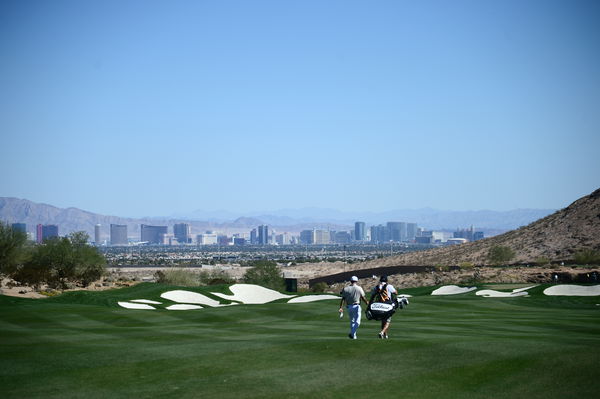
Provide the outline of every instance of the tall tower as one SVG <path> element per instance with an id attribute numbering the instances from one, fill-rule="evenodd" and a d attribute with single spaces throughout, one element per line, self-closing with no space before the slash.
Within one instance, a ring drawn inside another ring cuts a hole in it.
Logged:
<path id="1" fill-rule="evenodd" d="M 36 241 L 39 245 L 40 244 L 43 242 L 43 225 L 41 224 L 37 224 L 36 227 Z"/>
<path id="2" fill-rule="evenodd" d="M 127 234 L 127 225 L 110 224 L 110 241 L 111 245 L 128 245 Z"/>
<path id="3" fill-rule="evenodd" d="M 365 223 L 363 222 L 355 222 L 354 237 L 355 241 L 364 241 L 366 237 L 365 232 Z"/>
<path id="4" fill-rule="evenodd" d="M 185 243 L 183 244 L 191 243 L 191 229 L 189 225 L 190 224 L 182 223 L 176 223 L 178 224 L 174 224 L 173 229 L 175 238 L 176 238 L 179 243 Z"/>
<path id="5" fill-rule="evenodd" d="M 268 236 L 268 226 L 266 225 L 262 225 L 258 227 L 258 244 L 261 245 L 266 245 L 269 243 Z"/>
<path id="6" fill-rule="evenodd" d="M 164 238 L 167 234 L 167 226 L 157 226 L 141 224 L 141 241 L 146 242 L 150 244 L 163 244 Z"/>
<path id="7" fill-rule="evenodd" d="M 95 227 L 95 245 L 98 246 L 101 244 L 101 226 L 100 224 L 96 224 Z"/>

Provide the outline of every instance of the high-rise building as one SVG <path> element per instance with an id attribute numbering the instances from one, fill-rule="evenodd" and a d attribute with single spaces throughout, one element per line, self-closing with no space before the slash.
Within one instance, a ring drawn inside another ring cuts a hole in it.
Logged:
<path id="1" fill-rule="evenodd" d="M 36 241 L 39 245 L 40 244 L 43 242 L 43 225 L 41 224 L 37 224 L 36 227 Z"/>
<path id="2" fill-rule="evenodd" d="M 164 244 L 164 236 L 167 235 L 167 226 L 156 226 L 141 224 L 141 241 L 146 242 L 150 244 Z"/>
<path id="3" fill-rule="evenodd" d="M 329 230 L 315 230 L 317 229 L 313 230 L 313 243 L 317 245 L 321 245 L 330 244 L 331 240 L 331 235 Z"/>
<path id="4" fill-rule="evenodd" d="M 111 245 L 115 246 L 120 245 L 128 245 L 127 232 L 127 225 L 110 224 L 110 241 Z"/>
<path id="5" fill-rule="evenodd" d="M 265 245 L 269 244 L 269 237 L 268 226 L 264 225 L 262 225 L 258 227 L 258 244 L 261 245 Z"/>
<path id="6" fill-rule="evenodd" d="M 189 225 L 190 224 L 182 223 L 178 223 L 173 225 L 174 236 L 177 240 L 179 243 L 184 244 L 191 243 L 191 229 Z"/>
<path id="7" fill-rule="evenodd" d="M 217 236 L 217 244 L 224 246 L 230 245 L 232 242 L 231 238 L 229 236 L 222 234 Z"/>
<path id="8" fill-rule="evenodd" d="M 400 242 L 406 240 L 406 222 L 387 222 L 386 226 L 387 232 L 387 237 L 389 241 Z"/>
<path id="9" fill-rule="evenodd" d="M 351 242 L 352 238 L 351 234 L 349 232 L 345 231 L 338 231 L 340 232 L 336 232 L 334 238 L 334 242 L 338 244 L 347 244 Z"/>
<path id="10" fill-rule="evenodd" d="M 416 223 L 407 223 L 406 226 L 406 240 L 410 241 L 414 241 L 418 234 L 418 227 Z"/>
<path id="11" fill-rule="evenodd" d="M 313 238 L 313 231 L 311 230 L 304 230 L 300 232 L 300 236 L 299 238 L 300 244 L 307 244 L 309 245 L 314 243 Z"/>
<path id="12" fill-rule="evenodd" d="M 26 229 L 26 224 L 24 223 L 12 223 L 11 227 L 13 231 L 17 231 L 25 233 L 27 232 Z"/>
<path id="13" fill-rule="evenodd" d="M 375 226 L 371 226 L 370 230 L 371 234 L 371 242 L 374 243 L 382 243 L 386 241 L 387 241 L 386 236 L 386 227 L 382 225 L 379 225 Z"/>
<path id="14" fill-rule="evenodd" d="M 355 222 L 354 236 L 354 240 L 359 241 L 363 241 L 366 239 L 365 224 L 364 222 L 358 222 Z"/>
<path id="15" fill-rule="evenodd" d="M 96 223 L 94 233 L 95 231 L 94 240 L 96 246 L 97 244 L 97 246 L 101 244 L 101 225 Z"/>
<path id="16" fill-rule="evenodd" d="M 36 239 L 37 243 L 41 243 L 46 240 L 54 237 L 58 237 L 59 236 L 58 231 L 58 226 L 56 225 L 44 225 L 38 224 L 36 227 Z"/>
<path id="17" fill-rule="evenodd" d="M 209 232 L 207 231 L 206 233 L 197 235 L 197 241 L 198 245 L 216 245 L 218 242 L 218 236 L 213 231 Z"/>
<path id="18" fill-rule="evenodd" d="M 291 242 L 291 236 L 289 233 L 285 232 L 284 233 L 276 235 L 276 243 L 279 245 L 289 245 Z"/>

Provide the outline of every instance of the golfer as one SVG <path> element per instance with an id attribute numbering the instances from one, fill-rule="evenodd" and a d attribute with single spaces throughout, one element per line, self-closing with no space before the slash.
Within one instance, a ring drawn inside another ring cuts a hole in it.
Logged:
<path id="1" fill-rule="evenodd" d="M 397 291 L 392 285 L 387 283 L 387 276 L 382 276 L 378 285 L 373 288 L 369 302 L 369 305 L 374 302 L 387 303 L 397 305 Z M 390 326 L 391 320 L 391 316 L 381 320 L 381 331 L 378 335 L 380 339 L 387 339 L 388 335 L 387 333 Z"/>
<path id="2" fill-rule="evenodd" d="M 345 287 L 340 294 L 342 297 L 340 304 L 339 312 L 343 314 L 343 305 L 345 301 L 350 321 L 350 328 L 349 339 L 357 339 L 356 333 L 361 321 L 361 310 L 360 303 L 361 299 L 365 304 L 368 304 L 365 295 L 364 290 L 357 284 L 358 280 L 357 276 L 352 276 L 350 280 L 350 285 Z"/>

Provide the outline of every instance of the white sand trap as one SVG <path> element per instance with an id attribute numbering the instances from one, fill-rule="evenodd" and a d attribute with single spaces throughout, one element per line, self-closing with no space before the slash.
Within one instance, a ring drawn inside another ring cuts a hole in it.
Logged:
<path id="1" fill-rule="evenodd" d="M 535 285 L 531 286 L 522 288 L 514 289 L 513 292 L 517 292 L 526 291 L 533 288 L 537 287 L 539 285 Z"/>
<path id="2" fill-rule="evenodd" d="M 521 289 L 517 289 L 510 292 L 505 292 L 487 289 L 488 290 L 481 290 L 476 292 L 476 295 L 486 297 L 512 297 L 527 296 L 528 292 L 524 291 Z"/>
<path id="3" fill-rule="evenodd" d="M 130 302 L 143 303 L 149 304 L 153 304 L 157 305 L 162 303 L 160 302 L 151 300 L 143 299 L 136 299 L 134 300 L 130 300 Z"/>
<path id="4" fill-rule="evenodd" d="M 197 304 L 208 305 L 206 306 L 216 307 L 220 306 L 220 302 L 198 293 L 182 290 L 173 290 L 161 294 L 161 297 L 175 302 Z"/>
<path id="5" fill-rule="evenodd" d="M 230 291 L 235 295 L 227 295 L 220 293 L 211 293 L 227 300 L 239 301 L 245 304 L 264 304 L 275 300 L 294 297 L 294 295 L 285 295 L 273 290 L 256 285 L 248 284 L 235 284 L 229 287 Z"/>
<path id="6" fill-rule="evenodd" d="M 189 310 L 202 309 L 202 307 L 198 305 L 184 304 L 174 304 L 176 305 L 171 305 L 165 308 L 168 310 Z"/>
<path id="7" fill-rule="evenodd" d="M 325 300 L 334 300 L 332 299 L 340 300 L 340 297 L 332 295 L 305 295 L 307 296 L 302 296 L 290 299 L 287 303 L 302 303 L 318 301 Z"/>
<path id="8" fill-rule="evenodd" d="M 154 310 L 156 309 L 152 306 L 145 304 L 126 302 L 118 302 L 118 305 L 125 308 L 130 309 L 139 309 L 150 310 Z"/>
<path id="9" fill-rule="evenodd" d="M 596 296 L 600 295 L 600 285 L 590 286 L 566 285 L 557 285 L 548 288 L 544 290 L 543 294 L 550 296 Z"/>
<path id="10" fill-rule="evenodd" d="M 449 286 L 444 286 L 437 289 L 432 292 L 431 295 L 450 295 L 461 294 L 472 291 L 477 289 L 477 287 L 461 287 L 454 285 L 447 285 Z"/>

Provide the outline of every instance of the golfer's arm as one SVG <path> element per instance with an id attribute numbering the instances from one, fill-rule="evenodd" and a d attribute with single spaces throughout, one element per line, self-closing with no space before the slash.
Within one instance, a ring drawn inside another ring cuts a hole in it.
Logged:
<path id="1" fill-rule="evenodd" d="M 343 309 L 344 300 L 343 296 L 340 302 L 340 309 Z"/>

